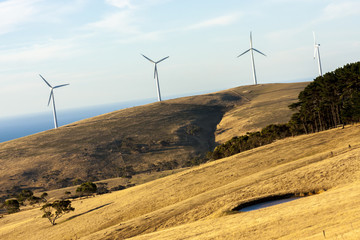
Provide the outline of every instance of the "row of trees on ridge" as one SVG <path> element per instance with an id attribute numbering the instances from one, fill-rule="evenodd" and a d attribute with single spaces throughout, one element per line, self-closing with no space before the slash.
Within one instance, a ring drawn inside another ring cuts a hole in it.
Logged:
<path id="1" fill-rule="evenodd" d="M 270 143 L 276 140 L 291 136 L 312 133 L 325 130 L 346 124 L 360 122 L 360 62 L 356 62 L 337 69 L 322 76 L 318 77 L 305 88 L 298 96 L 298 101 L 290 105 L 289 108 L 295 111 L 288 123 L 284 124 L 272 124 L 257 132 L 252 132 L 242 136 L 236 137 L 216 147 L 213 151 L 208 153 L 206 158 L 212 160 L 230 156 L 244 151 Z"/>

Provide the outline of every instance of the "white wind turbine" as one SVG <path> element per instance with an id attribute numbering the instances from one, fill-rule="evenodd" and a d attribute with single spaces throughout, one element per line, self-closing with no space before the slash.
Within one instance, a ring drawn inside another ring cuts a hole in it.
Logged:
<path id="1" fill-rule="evenodd" d="M 57 118 L 55 106 L 54 91 L 53 91 L 54 89 L 69 85 L 70 84 L 64 84 L 52 87 L 39 73 L 39 75 L 49 87 L 51 89 L 50 94 L 49 100 L 48 103 L 48 107 L 52 98 L 53 109 L 53 113 L 55 129 L 58 128 Z"/>
<path id="2" fill-rule="evenodd" d="M 158 97 L 158 101 L 161 101 L 161 96 L 160 91 L 159 80 L 157 68 L 157 64 L 163 61 L 168 58 L 170 57 L 168 56 L 156 62 L 145 56 L 146 55 L 141 54 L 142 56 L 151 62 L 155 64 L 154 73 L 154 78 L 156 81 L 157 93 Z"/>
<path id="3" fill-rule="evenodd" d="M 257 85 L 257 82 L 256 73 L 254 59 L 253 51 L 255 51 L 265 56 L 266 56 L 265 54 L 254 48 L 253 49 L 252 38 L 252 34 L 250 31 L 250 49 L 247 50 L 238 56 L 239 57 L 250 51 L 252 66 L 253 73 L 254 85 Z"/>
<path id="4" fill-rule="evenodd" d="M 318 63 L 319 75 L 322 76 L 323 76 L 322 71 L 321 63 L 320 54 L 320 44 L 316 43 L 316 40 L 315 33 L 313 30 L 314 44 L 314 59 L 315 59 L 317 55 Z"/>

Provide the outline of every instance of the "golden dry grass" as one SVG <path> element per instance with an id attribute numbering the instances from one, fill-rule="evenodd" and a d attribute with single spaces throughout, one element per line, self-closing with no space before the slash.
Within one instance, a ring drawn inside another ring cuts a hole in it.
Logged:
<path id="1" fill-rule="evenodd" d="M 75 212 L 65 215 L 56 226 L 51 226 L 41 215 L 40 209 L 33 209 L 0 218 L 0 239 L 123 239 L 127 238 L 142 239 L 324 239 L 323 230 L 327 239 L 358 239 L 360 232 L 360 130 L 360 126 L 356 125 L 314 134 L 285 139 L 268 145 L 190 169 L 125 190 L 91 198 L 73 201 Z M 323 193 L 300 199 L 280 205 L 245 213 L 234 213 L 229 211 L 241 203 L 271 195 L 326 189 Z"/>
<path id="2" fill-rule="evenodd" d="M 213 148 L 219 139 L 225 139 L 246 131 L 250 131 L 271 123 L 288 121 L 291 112 L 287 107 L 297 96 L 307 83 L 290 83 L 288 84 L 271 84 L 239 87 L 215 93 L 170 100 L 117 111 L 64 126 L 57 129 L 44 132 L 0 144 L 0 196 L 15 186 L 44 190 L 54 189 L 71 185 L 73 180 L 77 178 L 93 181 L 117 177 L 121 174 L 119 169 L 131 165 L 137 172 L 156 171 L 154 166 L 166 162 L 176 162 L 180 167 L 193 158 L 201 156 Z M 252 124 L 243 124 L 243 116 L 248 116 Z M 195 133 L 187 131 L 188 127 L 198 129 Z"/>
<path id="3" fill-rule="evenodd" d="M 258 131 L 270 124 L 285 123 L 289 120 L 292 114 L 288 107 L 292 103 L 297 101 L 298 94 L 303 90 L 308 83 L 306 81 L 301 83 L 294 83 L 290 85 L 284 84 L 276 84 L 256 85 L 233 89 L 233 92 L 240 96 L 243 100 L 240 104 L 225 113 L 220 123 L 218 124 L 215 139 L 217 143 L 222 143 L 236 136 L 240 136 L 245 134 L 248 132 Z"/>

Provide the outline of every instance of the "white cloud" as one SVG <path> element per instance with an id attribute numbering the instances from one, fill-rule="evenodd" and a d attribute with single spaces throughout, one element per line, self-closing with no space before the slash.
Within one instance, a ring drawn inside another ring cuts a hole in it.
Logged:
<path id="1" fill-rule="evenodd" d="M 353 15 L 359 15 L 360 13 L 360 2 L 358 1 L 341 1 L 327 5 L 323 11 L 322 15 L 319 20 L 324 20 L 324 21 L 336 19 L 346 17 Z"/>
<path id="2" fill-rule="evenodd" d="M 216 26 L 222 26 L 229 25 L 233 23 L 238 19 L 238 15 L 232 14 L 234 15 L 228 15 L 215 18 L 204 21 L 191 25 L 186 28 L 188 30 L 198 29 Z"/>
<path id="3" fill-rule="evenodd" d="M 41 0 L 9 0 L 0 3 L 0 34 L 11 32 L 17 29 L 19 24 L 25 23 L 31 20 L 32 18 L 37 12 L 35 4 Z"/>

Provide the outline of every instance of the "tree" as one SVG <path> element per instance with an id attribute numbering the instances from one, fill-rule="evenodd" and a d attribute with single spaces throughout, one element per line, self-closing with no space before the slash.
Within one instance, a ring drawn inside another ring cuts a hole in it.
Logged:
<path id="1" fill-rule="evenodd" d="M 71 201 L 69 200 L 58 200 L 51 203 L 47 203 L 44 205 L 43 205 L 41 209 L 44 213 L 42 217 L 44 218 L 48 218 L 48 219 L 52 225 L 53 225 L 57 224 L 54 222 L 59 218 L 63 216 L 65 214 L 75 210 L 72 206 L 71 208 Z"/>
<path id="2" fill-rule="evenodd" d="M 2 206 L 3 209 L 4 207 L 9 214 L 14 213 L 20 211 L 20 204 L 18 200 L 16 199 L 10 199 L 6 200 Z"/>
<path id="3" fill-rule="evenodd" d="M 48 193 L 45 192 L 41 194 L 40 198 L 45 202 L 48 200 L 46 198 L 48 197 Z"/>
<path id="4" fill-rule="evenodd" d="M 76 190 L 76 192 L 78 192 L 82 195 L 90 195 L 94 193 L 96 193 L 97 189 L 97 188 L 96 184 L 95 184 L 91 182 L 84 182 L 86 183 L 82 183 Z"/>
<path id="5" fill-rule="evenodd" d="M 20 204 L 24 205 L 24 202 L 27 200 L 31 201 L 31 200 L 33 196 L 33 192 L 30 190 L 23 190 L 18 194 L 17 199 Z"/>

